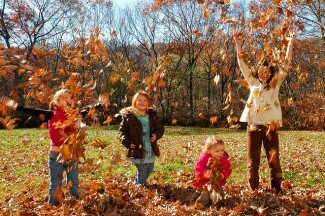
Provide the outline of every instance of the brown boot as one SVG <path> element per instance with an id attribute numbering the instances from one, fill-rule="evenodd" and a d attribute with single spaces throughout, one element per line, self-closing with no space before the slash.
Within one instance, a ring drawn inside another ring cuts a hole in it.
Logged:
<path id="1" fill-rule="evenodd" d="M 196 202 L 201 204 L 202 205 L 207 208 L 210 207 L 211 203 L 210 197 L 210 193 L 206 190 L 203 190 L 201 193 L 201 194 L 196 201 Z"/>

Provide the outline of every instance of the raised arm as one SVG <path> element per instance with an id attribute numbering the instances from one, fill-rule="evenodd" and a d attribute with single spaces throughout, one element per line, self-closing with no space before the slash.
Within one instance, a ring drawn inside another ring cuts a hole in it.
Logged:
<path id="1" fill-rule="evenodd" d="M 290 35 L 285 38 L 288 40 L 288 45 L 285 58 L 286 64 L 288 64 L 289 65 L 291 61 L 292 58 L 293 44 L 296 33 L 296 31 L 293 32 L 289 34 Z"/>
<path id="2" fill-rule="evenodd" d="M 279 76 L 283 78 L 278 80 L 280 81 L 284 80 L 288 73 L 288 71 L 292 58 L 293 48 L 293 44 L 296 33 L 296 31 L 294 31 L 288 34 L 290 35 L 286 37 L 286 38 L 288 42 L 286 53 L 286 54 L 282 67 L 283 68 L 279 70 Z"/>
<path id="3" fill-rule="evenodd" d="M 247 81 L 248 81 L 248 83 L 252 82 L 254 79 L 251 74 L 251 72 L 249 68 L 244 60 L 244 53 L 242 49 L 242 45 L 243 41 L 242 36 L 242 32 L 235 30 L 233 33 L 234 38 L 236 46 L 237 53 L 237 57 L 238 63 L 242 73 Z"/>
<path id="4" fill-rule="evenodd" d="M 46 110 L 35 107 L 24 105 L 26 106 L 20 105 L 15 101 L 11 99 L 6 97 L 2 97 L 1 100 L 8 108 L 15 111 L 19 111 L 36 116 L 40 115 L 40 114 L 44 115 L 46 120 L 49 120 L 53 115 L 53 111 L 50 110 Z"/>
<path id="5" fill-rule="evenodd" d="M 236 30 L 233 33 L 234 38 L 236 46 L 237 52 L 237 57 L 239 58 L 243 58 L 242 43 L 242 33 Z"/>

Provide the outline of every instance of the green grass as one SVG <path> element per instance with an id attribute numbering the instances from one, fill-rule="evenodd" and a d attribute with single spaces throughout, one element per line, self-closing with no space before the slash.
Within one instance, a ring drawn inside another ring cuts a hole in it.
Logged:
<path id="1" fill-rule="evenodd" d="M 229 184 L 246 184 L 246 131 L 217 128 L 177 127 L 167 127 L 164 137 L 158 141 L 161 151 L 161 155 L 155 163 L 155 170 L 149 181 L 160 183 L 190 182 L 192 180 L 194 164 L 200 156 L 205 139 L 212 134 L 224 139 L 228 153 L 235 159 L 238 165 L 228 180 Z M 22 190 L 35 189 L 47 194 L 48 172 L 47 165 L 49 142 L 46 129 L 15 129 L 11 131 L 0 129 L 0 168 L 2 177 L 0 181 L 0 200 Z M 284 180 L 291 182 L 297 187 L 312 188 L 325 188 L 324 168 L 325 160 L 323 154 L 325 147 L 324 143 L 325 137 L 325 132 L 303 131 L 279 131 L 281 152 L 280 156 L 283 172 Z M 126 150 L 119 142 L 117 138 L 117 126 L 109 126 L 111 127 L 89 128 L 85 155 L 87 160 L 80 167 L 80 179 L 100 179 L 111 176 L 125 176 L 132 179 L 136 171 L 135 167 L 125 158 Z M 268 179 L 269 171 L 266 161 L 264 151 L 261 156 L 260 175 L 262 179 Z"/>

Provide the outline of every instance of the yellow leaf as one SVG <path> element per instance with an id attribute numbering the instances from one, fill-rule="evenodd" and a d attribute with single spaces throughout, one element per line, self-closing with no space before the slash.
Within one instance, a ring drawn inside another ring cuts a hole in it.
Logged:
<path id="1" fill-rule="evenodd" d="M 269 153 L 270 155 L 269 162 L 270 164 L 274 164 L 277 163 L 277 151 L 275 149 L 271 149 Z"/>
<path id="2" fill-rule="evenodd" d="M 216 116 L 212 116 L 214 117 L 210 117 L 210 121 L 212 125 L 213 124 L 217 122 L 218 117 Z"/>
<path id="3" fill-rule="evenodd" d="M 217 67 L 213 66 L 212 68 L 212 72 L 215 74 L 216 74 L 218 70 Z"/>
<path id="4" fill-rule="evenodd" d="M 112 116 L 110 114 L 105 121 L 102 123 L 105 124 L 110 125 L 110 124 L 112 120 Z"/>
<path id="5" fill-rule="evenodd" d="M 8 61 L 5 59 L 4 58 L 0 58 L 0 65 L 5 65 Z"/>
<path id="6" fill-rule="evenodd" d="M 259 97 L 261 93 L 261 91 L 259 90 L 255 90 L 254 89 L 253 94 L 255 97 Z"/>
<path id="7" fill-rule="evenodd" d="M 239 84 L 239 87 L 249 87 L 247 80 L 243 79 L 237 79 L 239 80 L 234 80 L 234 82 Z"/>
<path id="8" fill-rule="evenodd" d="M 110 78 L 110 82 L 113 83 L 117 82 L 118 78 L 118 74 L 115 72 L 113 72 Z"/>
<path id="9" fill-rule="evenodd" d="M 280 5 L 281 1 L 282 0 L 272 0 L 274 4 L 279 5 Z"/>
<path id="10" fill-rule="evenodd" d="M 205 8 L 203 8 L 203 11 L 204 17 L 209 17 L 210 15 L 210 11 Z"/>
<path id="11" fill-rule="evenodd" d="M 16 126 L 15 123 L 17 119 L 16 118 L 14 119 L 10 119 L 12 118 L 8 116 L 6 117 L 3 119 L 4 118 L 0 118 L 0 123 L 2 123 L 5 128 L 9 130 L 11 130 Z"/>

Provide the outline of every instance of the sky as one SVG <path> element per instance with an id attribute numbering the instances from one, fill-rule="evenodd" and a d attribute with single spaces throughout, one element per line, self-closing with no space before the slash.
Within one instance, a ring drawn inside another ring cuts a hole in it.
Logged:
<path id="1" fill-rule="evenodd" d="M 134 4 L 138 1 L 136 0 L 112 0 L 113 2 L 114 7 L 117 6 L 122 6 L 122 7 L 126 5 Z"/>

